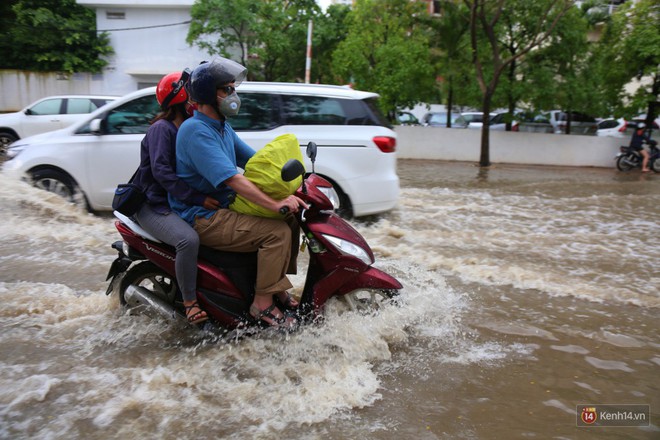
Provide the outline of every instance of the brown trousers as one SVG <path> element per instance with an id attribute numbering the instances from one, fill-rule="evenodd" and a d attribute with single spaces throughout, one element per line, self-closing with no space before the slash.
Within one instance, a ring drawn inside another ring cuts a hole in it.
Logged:
<path id="1" fill-rule="evenodd" d="M 255 295 L 272 295 L 293 288 L 285 273 L 296 274 L 296 263 L 299 241 L 299 228 L 294 216 L 287 216 L 286 220 L 272 219 L 237 213 L 228 209 L 220 209 L 209 219 L 200 217 L 196 219 L 194 228 L 199 235 L 201 244 L 218 250 L 238 252 L 257 252 L 257 276 L 255 290 Z"/>

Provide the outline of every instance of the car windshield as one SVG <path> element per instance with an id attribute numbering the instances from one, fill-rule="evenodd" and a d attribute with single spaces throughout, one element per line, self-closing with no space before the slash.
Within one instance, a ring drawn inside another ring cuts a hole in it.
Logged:
<path id="1" fill-rule="evenodd" d="M 447 123 L 447 114 L 445 113 L 432 113 L 428 121 L 432 123 L 445 124 Z"/>

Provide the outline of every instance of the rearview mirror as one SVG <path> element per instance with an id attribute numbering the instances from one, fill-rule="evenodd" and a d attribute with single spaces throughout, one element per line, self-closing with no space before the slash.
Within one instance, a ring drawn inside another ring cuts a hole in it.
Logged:
<path id="1" fill-rule="evenodd" d="M 310 141 L 307 146 L 306 153 L 307 157 L 310 158 L 311 162 L 314 163 L 316 158 L 317 152 L 317 145 L 312 141 Z"/>
<path id="2" fill-rule="evenodd" d="M 299 160 L 295 159 L 291 159 L 286 162 L 281 171 L 281 176 L 282 180 L 286 182 L 290 182 L 301 176 L 305 175 L 305 169 L 303 164 Z"/>

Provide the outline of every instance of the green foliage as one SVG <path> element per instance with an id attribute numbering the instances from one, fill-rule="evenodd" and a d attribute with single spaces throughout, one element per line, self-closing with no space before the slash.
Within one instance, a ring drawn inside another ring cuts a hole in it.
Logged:
<path id="1" fill-rule="evenodd" d="M 347 33 L 345 40 L 340 43 L 333 57 L 336 72 L 358 89 L 374 91 L 381 95 L 380 106 L 392 119 L 397 108 L 410 106 L 435 93 L 436 87 L 434 72 L 430 60 L 428 28 L 420 18 L 426 16 L 425 5 L 419 2 L 411 2 L 407 0 L 358 0 L 348 15 L 346 23 Z"/>
<path id="2" fill-rule="evenodd" d="M 286 2 L 275 0 L 263 0 L 259 2 L 243 0 L 198 0 L 193 6 L 191 12 L 192 20 L 187 41 L 207 50 L 211 55 L 217 54 L 234 59 L 248 67 L 250 80 L 278 81 L 303 80 L 305 71 L 308 21 L 321 13 L 314 0 L 293 0 Z"/>
<path id="3" fill-rule="evenodd" d="M 341 78 L 335 74 L 333 59 L 332 55 L 340 43 L 344 40 L 345 34 L 345 21 L 351 9 L 345 5 L 333 5 L 329 6 L 325 14 L 317 15 L 314 21 L 313 36 L 313 46 L 312 50 L 313 60 L 311 68 L 311 77 L 314 82 L 336 84 L 341 82 Z"/>
<path id="4" fill-rule="evenodd" d="M 592 99 L 597 95 L 599 83 L 596 64 L 592 60 L 591 51 L 593 44 L 588 42 L 587 35 L 589 23 L 585 14 L 576 8 L 571 8 L 558 23 L 554 31 L 547 40 L 547 44 L 530 54 L 529 62 L 526 66 L 526 72 L 529 82 L 533 87 L 528 96 L 528 100 L 534 108 L 539 109 L 557 108 L 569 111 L 579 111 L 590 114 L 603 114 L 605 107 L 600 100 Z"/>
<path id="5" fill-rule="evenodd" d="M 471 61 L 471 51 L 469 38 L 469 17 L 467 8 L 461 3 L 446 0 L 441 3 L 441 15 L 431 17 L 429 21 L 431 32 L 430 42 L 432 46 L 432 61 L 437 69 L 437 75 L 440 79 L 440 91 L 444 101 L 450 109 L 458 102 L 462 105 L 477 106 L 479 101 L 479 92 L 474 80 L 474 70 Z M 432 99 L 426 102 L 434 102 Z"/>
<path id="6" fill-rule="evenodd" d="M 7 31 L 0 49 L 2 63 L 0 67 L 5 68 L 38 71 L 88 72 L 99 73 L 108 62 L 101 57 L 112 53 L 107 34 L 96 35 L 96 18 L 93 11 L 77 4 L 74 0 L 18 0 L 12 5 L 11 12 L 3 9 L 2 18 L 4 27 Z"/>
<path id="7" fill-rule="evenodd" d="M 507 69 L 533 51 L 544 47 L 560 21 L 573 4 L 572 0 L 501 0 L 497 2 L 486 0 L 463 0 L 470 11 L 470 36 L 473 62 L 476 70 L 476 80 L 482 93 L 482 102 L 481 109 L 485 114 L 489 113 L 495 101 L 500 82 Z M 489 130 L 486 123 L 482 130 L 481 154 L 479 162 L 481 166 L 489 166 Z M 508 78 L 511 86 L 517 77 L 510 74 Z M 507 20 L 511 23 L 508 33 L 502 31 L 503 26 L 506 30 Z"/>
<path id="8" fill-rule="evenodd" d="M 658 105 L 660 90 L 660 3 L 656 0 L 641 0 L 634 4 L 625 4 L 613 15 L 611 21 L 606 29 L 597 55 L 603 77 L 608 87 L 601 95 L 612 109 L 614 114 L 630 117 L 651 106 L 654 114 L 658 115 Z M 628 84 L 632 81 L 640 86 L 631 92 Z"/>

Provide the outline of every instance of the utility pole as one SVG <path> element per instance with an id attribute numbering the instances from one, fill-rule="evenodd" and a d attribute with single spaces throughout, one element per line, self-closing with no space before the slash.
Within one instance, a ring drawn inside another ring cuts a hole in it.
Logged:
<path id="1" fill-rule="evenodd" d="M 306 55 L 305 81 L 306 85 L 310 83 L 311 64 L 312 52 L 312 34 L 313 24 L 311 18 L 308 22 L 307 44 Z"/>

